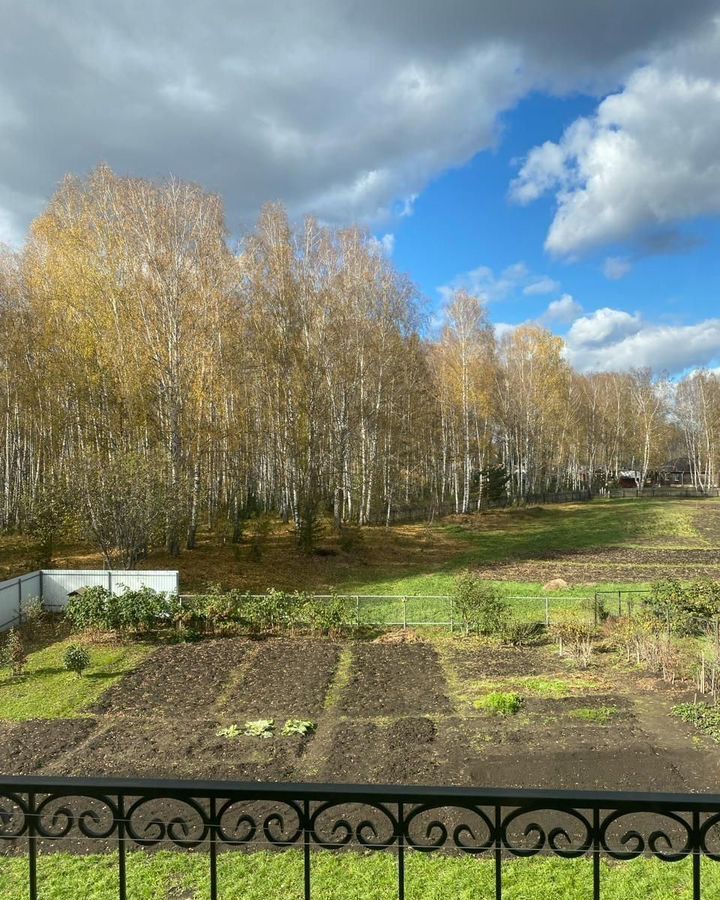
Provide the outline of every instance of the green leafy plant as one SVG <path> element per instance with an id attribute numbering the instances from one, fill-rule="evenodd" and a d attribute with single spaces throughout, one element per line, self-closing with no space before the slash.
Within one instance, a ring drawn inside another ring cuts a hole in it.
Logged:
<path id="1" fill-rule="evenodd" d="M 228 726 L 220 729 L 216 732 L 217 737 L 222 737 L 232 739 L 239 737 L 242 733 L 239 727 L 235 723 Z"/>
<path id="2" fill-rule="evenodd" d="M 244 734 L 249 736 L 265 738 L 273 738 L 275 727 L 274 719 L 261 719 L 257 720 L 246 721 L 244 727 Z"/>
<path id="3" fill-rule="evenodd" d="M 487 711 L 493 715 L 503 715 L 501 716 L 515 715 L 521 708 L 523 704 L 523 699 L 517 692 L 506 692 L 494 691 L 474 702 L 475 708 Z"/>
<path id="4" fill-rule="evenodd" d="M 685 703 L 673 707 L 673 713 L 684 721 L 689 723 L 710 736 L 716 741 L 720 742 L 720 707 L 704 703 Z"/>
<path id="5" fill-rule="evenodd" d="M 91 658 L 89 653 L 86 648 L 78 645 L 70 645 L 65 652 L 63 659 L 64 666 L 67 671 L 74 672 L 79 676 L 91 665 Z"/>
<path id="6" fill-rule="evenodd" d="M 316 727 L 316 723 L 308 720 L 292 719 L 288 719 L 285 723 L 281 732 L 283 736 L 298 735 L 304 736 L 315 731 Z"/>
<path id="7" fill-rule="evenodd" d="M 507 620 L 508 608 L 507 602 L 493 585 L 471 572 L 467 571 L 460 574 L 455 580 L 453 590 L 453 603 L 455 615 L 461 620 L 467 632 L 472 630 L 489 635 L 500 634 Z"/>
<path id="8" fill-rule="evenodd" d="M 106 631 L 143 632 L 170 624 L 177 619 L 178 599 L 174 595 L 156 591 L 146 586 L 133 591 L 127 587 L 118 595 L 114 595 L 102 586 L 91 586 L 83 589 L 70 599 L 65 609 L 65 617 L 75 631 L 93 628 Z"/>
<path id="9" fill-rule="evenodd" d="M 328 599 L 309 597 L 305 599 L 303 607 L 303 617 L 307 622 L 312 630 L 324 635 L 341 632 L 351 627 L 355 616 L 353 603 L 349 599 L 334 596 Z"/>

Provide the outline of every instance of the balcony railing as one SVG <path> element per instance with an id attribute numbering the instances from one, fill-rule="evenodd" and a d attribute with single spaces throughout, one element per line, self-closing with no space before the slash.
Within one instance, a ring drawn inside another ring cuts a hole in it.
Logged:
<path id="1" fill-rule="evenodd" d="M 689 795 L 399 787 L 393 786 L 187 782 L 152 780 L 5 777 L 0 784 L 0 839 L 5 856 L 26 858 L 28 894 L 32 900 L 43 896 L 37 859 L 58 850 L 83 853 L 90 849 L 117 853 L 119 899 L 126 899 L 128 851 L 153 847 L 207 852 L 210 894 L 213 900 L 224 897 L 218 874 L 218 854 L 224 851 L 294 849 L 303 856 L 303 897 L 312 898 L 312 851 L 322 848 L 340 852 L 355 848 L 393 854 L 397 898 L 405 898 L 408 860 L 412 853 L 441 853 L 489 859 L 494 868 L 494 897 L 498 900 L 503 894 L 503 867 L 509 860 L 546 854 L 565 859 L 590 858 L 593 898 L 601 898 L 601 858 L 624 861 L 646 856 L 672 863 L 690 858 L 693 898 L 701 898 L 701 858 L 720 861 L 720 795 Z"/>

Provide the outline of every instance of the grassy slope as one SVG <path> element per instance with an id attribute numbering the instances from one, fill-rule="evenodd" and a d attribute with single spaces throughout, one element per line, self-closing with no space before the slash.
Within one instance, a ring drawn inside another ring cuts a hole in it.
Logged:
<path id="1" fill-rule="evenodd" d="M 219 887 L 223 900 L 299 900 L 302 896 L 302 856 L 290 850 L 284 853 L 221 853 L 218 862 Z M 390 854 L 320 853 L 313 857 L 313 897 L 317 900 L 380 900 L 397 895 L 396 862 Z M 128 894 L 135 900 L 159 900 L 171 897 L 186 897 L 201 900 L 209 898 L 207 854 L 160 853 L 131 853 L 128 860 Z M 410 853 L 407 860 L 407 900 L 445 900 L 450 897 L 460 900 L 494 895 L 494 865 L 489 861 L 465 857 L 459 859 Z M 562 860 L 553 858 L 506 862 L 503 866 L 504 896 L 507 900 L 584 900 L 591 895 L 591 866 L 588 860 Z M 39 887 L 43 900 L 108 900 L 117 896 L 117 858 L 113 855 L 83 856 L 54 855 L 40 858 L 38 869 Z M 653 860 L 640 860 L 619 865 L 601 864 L 602 896 L 608 900 L 666 900 L 671 897 L 681 900 L 691 897 L 689 860 L 672 865 Z M 27 900 L 25 859 L 0 859 L 0 895 L 6 900 Z M 720 865 L 703 860 L 703 896 L 717 896 L 720 889 Z"/>
<path id="2" fill-rule="evenodd" d="M 8 668 L 0 669 L 0 719 L 23 720 L 34 718 L 50 719 L 80 716 L 106 689 L 138 665 L 153 648 L 148 645 L 94 645 L 90 648 L 91 666 L 81 677 L 66 671 L 63 665 L 63 655 L 71 640 L 56 643 L 29 655 L 25 677 L 13 679 Z"/>
<path id="3" fill-rule="evenodd" d="M 720 535 L 697 530 L 697 518 L 720 512 L 720 503 L 709 501 L 626 500 L 507 510 L 449 520 L 430 526 L 421 524 L 363 529 L 362 544 L 350 554 L 337 550 L 335 538 L 328 536 L 323 545 L 336 550 L 336 555 L 306 557 L 296 550 L 291 529 L 280 527 L 270 536 L 261 562 L 250 561 L 247 546 L 224 543 L 211 535 L 201 535 L 199 548 L 174 559 L 158 551 L 144 565 L 149 568 L 180 568 L 182 588 L 189 592 L 201 590 L 210 582 L 221 582 L 224 586 L 263 591 L 269 588 L 325 591 L 332 587 L 342 592 L 377 594 L 447 594 L 454 575 L 466 566 L 491 567 L 494 563 L 533 561 L 553 552 L 583 551 L 592 552 L 616 547 L 675 548 L 707 548 L 720 545 Z M 17 538 L 1 538 L 0 543 L 0 570 L 20 571 L 23 545 L 29 565 L 32 549 Z M 61 567 L 101 567 L 100 557 L 83 547 L 63 547 L 54 562 Z M 596 588 L 633 586 L 618 581 L 614 566 L 598 557 L 595 565 L 608 577 L 592 578 Z M 505 572 L 500 576 L 512 594 L 537 594 L 541 585 L 531 579 L 522 583 L 510 580 L 513 574 Z M 584 596 L 589 593 L 579 560 L 575 587 L 566 596 Z M 645 582 L 641 557 L 633 569 L 635 586 Z"/>

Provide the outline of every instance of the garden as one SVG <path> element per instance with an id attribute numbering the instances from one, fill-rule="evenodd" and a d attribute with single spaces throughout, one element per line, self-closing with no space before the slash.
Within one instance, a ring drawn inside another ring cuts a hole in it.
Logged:
<path id="1" fill-rule="evenodd" d="M 0 767 L 6 775 L 109 776 L 274 782 L 360 783 L 525 788 L 714 792 L 720 779 L 720 718 L 715 714 L 717 634 L 705 626 L 718 614 L 718 593 L 713 582 L 658 582 L 627 618 L 601 611 L 597 628 L 583 614 L 550 626 L 515 615 L 511 600 L 472 573 L 461 573 L 452 586 L 457 629 L 381 629 L 358 625 L 352 600 L 273 591 L 257 596 L 214 587 L 188 601 L 144 589 L 113 597 L 101 588 L 89 588 L 72 598 L 62 617 L 31 609 L 23 628 L 8 635 L 0 686 Z M 318 854 L 319 896 L 381 896 L 392 882 L 392 862 L 365 855 Z M 195 857 L 162 852 L 132 861 L 131 872 L 143 873 L 134 896 L 206 896 L 205 871 Z M 92 878 L 94 897 L 112 896 L 113 867 L 102 855 L 99 870 L 84 868 L 88 855 L 113 849 L 81 836 L 62 846 L 80 857 L 42 857 L 49 897 L 65 897 L 64 878 Z M 229 879 L 243 878 L 248 892 L 222 896 L 262 896 L 263 878 L 284 885 L 283 896 L 294 897 L 298 860 L 288 854 L 224 854 L 221 864 Z M 441 896 L 452 873 L 454 896 L 472 896 L 470 885 L 492 874 L 455 858 L 441 871 L 436 859 L 416 858 L 413 896 Z M 518 863 L 510 865 L 506 897 L 543 897 L 535 879 Z M 648 861 L 641 874 L 665 897 L 682 882 L 682 866 L 657 869 Z M 535 871 L 584 883 L 583 861 L 534 860 Z M 21 862 L 11 854 L 0 866 L 0 885 L 6 888 Z M 611 865 L 604 876 L 622 898 L 628 885 Z M 348 893 L 341 873 L 351 867 L 355 893 Z M 8 886 L 1 894 L 13 900 L 24 895 Z M 152 895 L 149 885 L 161 885 L 164 893 Z"/>

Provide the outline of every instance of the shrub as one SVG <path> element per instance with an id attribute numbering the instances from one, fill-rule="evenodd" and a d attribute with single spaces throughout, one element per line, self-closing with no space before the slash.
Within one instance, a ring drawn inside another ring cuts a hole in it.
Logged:
<path id="1" fill-rule="evenodd" d="M 84 647 L 77 645 L 71 645 L 66 650 L 63 658 L 64 666 L 67 671 L 75 672 L 79 676 L 90 666 L 91 660 L 90 654 Z"/>
<path id="2" fill-rule="evenodd" d="M 355 607 L 349 599 L 334 596 L 330 599 L 306 598 L 303 609 L 303 617 L 313 631 L 325 635 L 344 631 L 351 627 L 355 617 Z"/>
<path id="3" fill-rule="evenodd" d="M 482 634 L 497 634 L 501 632 L 507 618 L 508 604 L 499 592 L 490 584 L 471 572 L 467 571 L 456 577 L 453 589 L 454 612 L 464 625 L 467 632 L 475 630 Z"/>
<path id="4" fill-rule="evenodd" d="M 158 592 L 148 587 L 132 590 L 126 587 L 120 595 L 113 595 L 103 587 L 96 586 L 83 589 L 70 599 L 65 609 L 65 617 L 75 631 L 93 628 L 108 631 L 128 631 L 143 632 L 175 621 L 178 607 L 178 600 L 174 595 Z"/>
<path id="5" fill-rule="evenodd" d="M 111 617 L 110 611 L 112 596 L 104 587 L 98 586 L 84 588 L 70 597 L 64 611 L 65 618 L 69 623 L 72 629 L 78 631 L 90 628 L 103 628 L 107 630 L 112 630 L 113 626 L 108 624 Z"/>
<path id="6" fill-rule="evenodd" d="M 553 633 L 558 641 L 560 654 L 567 651 L 578 660 L 583 668 L 588 667 L 594 648 L 595 631 L 593 627 L 581 623 L 569 622 L 556 624 L 553 628 Z"/>
<path id="7" fill-rule="evenodd" d="M 696 704 L 686 703 L 673 707 L 672 711 L 675 715 L 711 736 L 715 740 L 720 742 L 720 707 L 704 703 Z"/>
<path id="8" fill-rule="evenodd" d="M 544 637 L 546 628 L 544 624 L 536 622 L 507 622 L 502 626 L 501 633 L 501 638 L 503 642 L 512 646 L 519 646 L 534 643 L 540 640 Z"/>
<path id="9" fill-rule="evenodd" d="M 696 635 L 702 631 L 706 620 L 720 614 L 720 585 L 707 579 L 695 581 L 685 586 L 675 579 L 666 579 L 654 583 L 651 587 L 651 594 L 643 601 L 643 612 L 645 616 L 654 618 L 667 632 L 680 636 Z"/>
<path id="10" fill-rule="evenodd" d="M 505 692 L 495 691 L 474 702 L 474 706 L 478 709 L 483 709 L 493 715 L 514 715 L 519 711 L 523 704 L 523 699 L 517 692 Z"/>
<path id="11" fill-rule="evenodd" d="M 12 677 L 20 678 L 24 675 L 27 662 L 27 658 L 23 638 L 21 633 L 17 628 L 12 628 L 9 633 L 3 652 L 3 660 L 10 668 Z"/>

